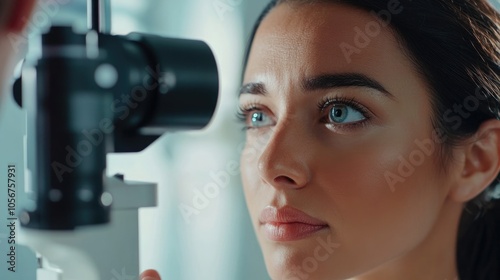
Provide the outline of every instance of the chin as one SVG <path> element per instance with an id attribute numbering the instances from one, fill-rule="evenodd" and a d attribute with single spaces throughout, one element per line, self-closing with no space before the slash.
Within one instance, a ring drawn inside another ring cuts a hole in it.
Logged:
<path id="1" fill-rule="evenodd" d="M 338 280 L 347 279 L 349 275 L 341 275 L 343 271 L 335 271 L 336 263 L 334 256 L 325 254 L 315 257 L 315 250 L 319 251 L 317 242 L 314 240 L 303 240 L 299 242 L 292 242 L 285 244 L 268 244 L 261 246 L 263 251 L 267 271 L 272 280 L 302 280 L 306 279 L 317 280 Z"/>

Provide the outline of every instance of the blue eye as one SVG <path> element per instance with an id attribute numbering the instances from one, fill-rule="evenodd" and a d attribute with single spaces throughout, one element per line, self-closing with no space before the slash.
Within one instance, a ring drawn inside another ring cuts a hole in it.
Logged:
<path id="1" fill-rule="evenodd" d="M 256 128 L 260 128 L 274 125 L 274 122 L 270 116 L 265 112 L 260 105 L 256 104 L 251 104 L 249 105 L 240 107 L 237 116 L 240 122 L 244 124 L 244 130 L 252 129 Z"/>
<path id="2" fill-rule="evenodd" d="M 366 118 L 363 113 L 358 110 L 352 106 L 350 105 L 340 104 L 336 104 L 334 105 L 333 105 L 329 112 L 329 121 L 336 123 L 342 124 L 349 123 L 353 123 L 365 120 Z"/>
<path id="3" fill-rule="evenodd" d="M 250 127 L 255 128 L 259 127 L 263 127 L 267 126 L 272 125 L 272 121 L 268 115 L 261 111 L 252 112 L 249 118 L 249 123 Z"/>
<path id="4" fill-rule="evenodd" d="M 367 124 L 367 123 L 371 118 L 372 114 L 366 107 L 353 98 L 348 98 L 340 96 L 334 97 L 329 97 L 327 96 L 318 102 L 318 108 L 323 117 L 322 118 L 322 122 L 328 124 L 330 129 L 333 129 L 338 132 L 347 132 L 351 130 Z"/>

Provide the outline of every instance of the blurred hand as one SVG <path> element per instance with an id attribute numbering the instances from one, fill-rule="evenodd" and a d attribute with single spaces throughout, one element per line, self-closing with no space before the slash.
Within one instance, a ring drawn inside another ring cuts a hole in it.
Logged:
<path id="1" fill-rule="evenodd" d="M 149 269 L 140 274 L 140 279 L 138 280 L 161 280 L 161 278 L 157 271 L 150 269 Z"/>

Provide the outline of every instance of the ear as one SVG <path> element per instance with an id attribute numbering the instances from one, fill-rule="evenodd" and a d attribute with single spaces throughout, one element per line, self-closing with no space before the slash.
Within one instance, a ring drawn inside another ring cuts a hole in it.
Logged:
<path id="1" fill-rule="evenodd" d="M 4 32 L 13 32 L 18 33 L 22 31 L 26 26 L 29 23 L 31 14 L 33 11 L 37 0 L 8 0 L 5 5 L 7 10 L 4 14 L 5 18 L 5 27 L 3 28 Z"/>
<path id="2" fill-rule="evenodd" d="M 496 178 L 500 170 L 500 120 L 493 119 L 484 122 L 477 131 L 460 149 L 460 153 L 462 153 L 458 171 L 456 174 L 456 180 L 450 194 L 451 198 L 458 202 L 466 202 L 472 199 L 478 195 L 492 183 Z"/>

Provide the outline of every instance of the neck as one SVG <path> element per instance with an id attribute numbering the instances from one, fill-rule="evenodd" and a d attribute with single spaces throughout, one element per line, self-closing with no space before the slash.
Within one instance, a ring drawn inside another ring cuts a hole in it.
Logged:
<path id="1" fill-rule="evenodd" d="M 451 201 L 445 202 L 433 229 L 431 230 L 426 239 L 411 251 L 367 273 L 348 280 L 395 280 L 399 279 L 412 280 L 426 279 L 431 280 L 458 280 L 458 276 L 456 262 L 456 247 L 458 227 L 462 210 L 462 205 Z"/>

